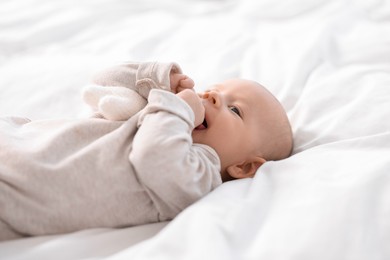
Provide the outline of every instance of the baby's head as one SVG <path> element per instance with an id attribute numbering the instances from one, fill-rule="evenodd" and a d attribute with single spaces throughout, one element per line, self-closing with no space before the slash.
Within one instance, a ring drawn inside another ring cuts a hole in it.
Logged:
<path id="1" fill-rule="evenodd" d="M 221 175 L 223 181 L 249 177 L 253 177 L 259 167 L 267 161 L 284 159 L 290 155 L 293 143 L 291 129 L 288 118 L 283 108 L 277 99 L 265 88 L 256 82 L 242 79 L 232 79 L 213 86 L 208 90 L 199 94 L 205 109 L 205 120 L 201 126 L 194 129 L 192 135 L 194 143 L 199 143 L 208 145 L 216 151 L 221 161 Z"/>

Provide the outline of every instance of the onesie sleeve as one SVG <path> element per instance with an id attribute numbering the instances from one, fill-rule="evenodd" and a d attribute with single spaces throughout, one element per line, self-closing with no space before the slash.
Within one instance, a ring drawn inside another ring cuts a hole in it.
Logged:
<path id="1" fill-rule="evenodd" d="M 138 179 L 152 199 L 160 214 L 160 221 L 171 219 L 185 208 L 199 199 L 221 184 L 220 169 L 220 162 L 216 153 L 210 146 L 193 144 L 191 135 L 193 128 L 194 115 L 192 109 L 181 99 L 173 93 L 159 90 L 152 90 L 149 97 L 149 103 L 142 111 L 138 120 L 139 129 L 133 140 L 133 147 L 129 158 L 135 170 Z"/>
<path id="2" fill-rule="evenodd" d="M 127 63 L 109 68 L 98 73 L 92 78 L 92 84 L 103 86 L 108 86 L 125 87 L 135 91 L 140 94 L 143 98 L 148 99 L 148 96 L 151 89 L 161 89 L 170 91 L 170 73 L 183 73 L 179 65 L 175 63 L 146 62 L 140 63 L 133 62 L 131 63 Z"/>

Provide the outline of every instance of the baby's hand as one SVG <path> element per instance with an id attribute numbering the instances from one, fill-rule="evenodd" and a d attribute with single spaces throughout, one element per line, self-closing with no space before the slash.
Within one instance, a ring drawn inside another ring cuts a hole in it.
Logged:
<path id="1" fill-rule="evenodd" d="M 186 75 L 178 73 L 172 72 L 171 71 L 170 78 L 170 83 L 171 91 L 176 94 L 184 90 L 185 89 L 192 89 L 194 86 L 194 81 Z"/>
<path id="2" fill-rule="evenodd" d="M 194 113 L 195 116 L 194 127 L 196 127 L 203 123 L 205 115 L 205 109 L 199 96 L 191 89 L 184 89 L 184 90 L 176 94 L 178 96 L 184 100 L 192 109 Z"/>

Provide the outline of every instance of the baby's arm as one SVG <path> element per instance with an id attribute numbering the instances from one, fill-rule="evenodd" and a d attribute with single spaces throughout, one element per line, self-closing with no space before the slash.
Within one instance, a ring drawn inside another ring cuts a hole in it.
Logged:
<path id="1" fill-rule="evenodd" d="M 194 145 L 191 136 L 194 126 L 195 116 L 191 107 L 178 96 L 168 92 L 159 90 L 152 90 L 146 107 L 140 114 L 138 123 L 139 129 L 133 141 L 133 148 L 129 158 L 136 172 L 138 179 L 146 189 L 160 213 L 160 220 L 166 220 L 173 217 L 186 207 L 209 192 L 221 183 L 219 158 L 214 150 L 204 145 Z"/>
<path id="2" fill-rule="evenodd" d="M 183 74 L 179 66 L 174 63 L 154 63 L 148 62 L 146 63 L 129 63 L 107 69 L 97 74 L 92 80 L 92 84 L 88 85 L 84 90 L 83 97 L 86 103 L 92 107 L 96 111 L 98 115 L 110 120 L 126 120 L 143 108 L 146 104 L 149 93 L 153 88 L 176 92 L 186 88 L 192 88 L 194 85 L 193 81 L 187 76 Z"/>
<path id="3" fill-rule="evenodd" d="M 182 74 L 182 70 L 178 64 L 174 63 L 145 62 L 141 63 L 129 63 L 113 67 L 105 70 L 95 75 L 92 80 L 92 83 L 99 86 L 110 86 L 123 87 L 135 91 L 144 98 L 147 99 L 151 89 L 161 89 L 177 93 L 177 89 L 181 87 L 186 88 L 192 88 L 194 84 L 187 76 Z"/>

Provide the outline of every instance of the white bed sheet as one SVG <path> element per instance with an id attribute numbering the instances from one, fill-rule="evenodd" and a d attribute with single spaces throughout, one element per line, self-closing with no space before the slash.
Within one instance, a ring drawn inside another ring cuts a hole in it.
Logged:
<path id="1" fill-rule="evenodd" d="M 80 89 L 95 71 L 119 62 L 129 60 L 177 61 L 195 81 L 198 91 L 218 81 L 233 77 L 242 77 L 256 80 L 264 84 L 281 100 L 291 120 L 295 138 L 294 155 L 287 160 L 266 163 L 254 178 L 225 184 L 186 210 L 168 225 L 161 223 L 117 230 L 97 229 L 56 236 L 32 238 L 0 243 L 0 259 L 175 259 L 360 259 L 381 260 L 390 259 L 390 1 L 306 0 L 281 1 L 265 0 L 164 1 L 152 0 L 76 0 L 60 1 L 38 0 L 1 0 L 0 5 L 0 115 L 17 115 L 37 119 L 44 118 L 86 116 L 89 111 L 80 100 Z"/>

